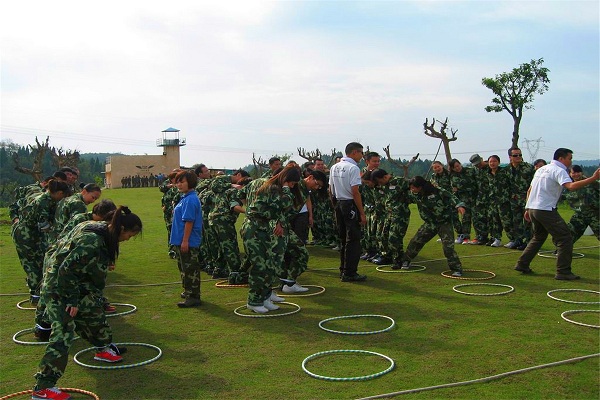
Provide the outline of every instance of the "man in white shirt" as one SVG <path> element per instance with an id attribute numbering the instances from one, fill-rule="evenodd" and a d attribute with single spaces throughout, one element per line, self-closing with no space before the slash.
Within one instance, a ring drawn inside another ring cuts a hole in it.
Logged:
<path id="1" fill-rule="evenodd" d="M 561 280 L 575 280 L 581 277 L 572 273 L 571 268 L 573 245 L 573 238 L 566 222 L 562 219 L 557 210 L 557 204 L 560 198 L 563 188 L 571 191 L 579 189 L 594 182 L 600 178 L 600 168 L 589 178 L 574 183 L 568 174 L 568 170 L 572 163 L 572 149 L 560 148 L 555 151 L 553 159 L 550 164 L 543 166 L 536 171 L 528 191 L 524 217 L 527 221 L 531 221 L 533 226 L 533 236 L 517 262 L 515 269 L 525 274 L 534 272 L 530 269 L 530 264 L 547 238 L 548 234 L 551 234 L 557 248 L 557 271 L 554 279 Z"/>
<path id="2" fill-rule="evenodd" d="M 342 282 L 353 282 L 366 280 L 367 276 L 356 273 L 361 253 L 361 225 L 366 225 L 366 218 L 359 189 L 361 183 L 360 170 L 357 163 L 363 158 L 363 146 L 356 142 L 350 142 L 345 149 L 346 156 L 338 163 L 333 165 L 330 170 L 329 183 L 330 195 L 335 206 L 336 219 L 341 243 L 340 258 L 341 262 L 340 267 L 341 278 Z"/>

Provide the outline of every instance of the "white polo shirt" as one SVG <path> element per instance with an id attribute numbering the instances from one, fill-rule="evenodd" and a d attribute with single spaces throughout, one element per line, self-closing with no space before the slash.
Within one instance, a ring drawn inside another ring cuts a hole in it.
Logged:
<path id="1" fill-rule="evenodd" d="M 535 174 L 531 183 L 531 190 L 525 208 L 530 209 L 550 211 L 556 208 L 562 193 L 564 184 L 572 181 L 568 173 L 565 165 L 553 159 L 551 163 L 538 169 Z"/>
<path id="2" fill-rule="evenodd" d="M 355 186 L 361 185 L 360 170 L 357 163 L 351 158 L 347 157 L 343 157 L 339 163 L 333 165 L 330 170 L 329 181 L 331 192 L 337 200 L 353 200 L 352 187 Z"/>

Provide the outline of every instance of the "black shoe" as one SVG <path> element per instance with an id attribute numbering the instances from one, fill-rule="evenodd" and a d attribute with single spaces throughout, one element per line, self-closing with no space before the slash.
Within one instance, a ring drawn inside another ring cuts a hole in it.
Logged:
<path id="1" fill-rule="evenodd" d="M 357 273 L 353 274 L 355 275 L 348 275 L 342 274 L 341 279 L 342 282 L 357 282 L 364 281 L 368 278 L 367 277 L 366 275 L 361 275 Z"/>
<path id="2" fill-rule="evenodd" d="M 555 279 L 558 280 L 568 280 L 568 281 L 572 280 L 576 280 L 580 279 L 580 276 L 571 273 L 569 274 L 562 274 L 558 273 L 555 275 Z"/>
<path id="3" fill-rule="evenodd" d="M 375 254 L 371 257 L 367 259 L 367 261 L 372 262 L 373 262 L 373 260 L 377 259 L 382 257 L 382 255 L 381 255 L 377 253 L 378 254 Z"/>
<path id="4" fill-rule="evenodd" d="M 516 250 L 518 250 L 522 251 L 526 249 L 527 245 L 527 243 L 524 243 L 516 247 Z"/>
<path id="5" fill-rule="evenodd" d="M 35 338 L 39 341 L 42 342 L 49 342 L 49 340 L 51 333 L 51 329 L 41 329 L 36 327 L 34 333 Z"/>
<path id="6" fill-rule="evenodd" d="M 113 343 L 112 342 L 109 346 L 117 355 L 121 355 L 126 353 L 127 351 L 127 347 L 122 347 L 124 346 L 118 347 Z"/>
<path id="7" fill-rule="evenodd" d="M 522 272 L 524 274 L 530 274 L 534 272 L 531 268 L 527 267 L 518 267 L 518 266 L 513 269 L 520 272 Z"/>
<path id="8" fill-rule="evenodd" d="M 386 257 L 381 257 L 377 259 L 374 259 L 372 262 L 377 265 L 387 265 L 392 263 L 392 261 L 390 258 Z"/>
<path id="9" fill-rule="evenodd" d="M 185 301 L 177 303 L 178 307 L 183 308 L 187 308 L 200 306 L 201 304 L 201 300 L 196 298 L 187 298 Z"/>
<path id="10" fill-rule="evenodd" d="M 489 242 L 491 246 L 491 244 L 493 241 L 493 239 L 491 243 L 490 241 L 487 237 L 484 237 L 480 238 L 477 244 L 478 245 L 487 245 Z"/>
<path id="11" fill-rule="evenodd" d="M 227 278 L 229 277 L 229 273 L 221 270 L 217 270 L 215 269 L 212 274 L 212 278 L 215 279 Z"/>
<path id="12" fill-rule="evenodd" d="M 513 249 L 517 249 L 520 245 L 521 247 L 522 243 L 520 240 L 515 240 L 517 241 L 512 241 L 505 245 L 506 248 Z"/>

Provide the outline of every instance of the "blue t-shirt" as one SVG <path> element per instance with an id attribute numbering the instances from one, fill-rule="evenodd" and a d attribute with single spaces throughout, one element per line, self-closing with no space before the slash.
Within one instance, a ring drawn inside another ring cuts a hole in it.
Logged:
<path id="1" fill-rule="evenodd" d="M 202 213 L 200 201 L 194 189 L 182 196 L 178 203 L 175 207 L 173 213 L 173 219 L 170 240 L 170 244 L 179 246 L 182 242 L 184 233 L 184 227 L 186 222 L 193 222 L 193 226 L 191 234 L 189 238 L 189 247 L 199 247 L 201 242 L 202 222 Z"/>

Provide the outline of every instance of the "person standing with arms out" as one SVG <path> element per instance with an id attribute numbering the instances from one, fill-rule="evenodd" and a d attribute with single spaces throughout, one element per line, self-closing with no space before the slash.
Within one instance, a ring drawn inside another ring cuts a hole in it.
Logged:
<path id="1" fill-rule="evenodd" d="M 176 304 L 181 308 L 197 307 L 201 304 L 200 297 L 200 246 L 202 238 L 202 211 L 200 202 L 195 190 L 198 179 L 196 173 L 192 169 L 178 172 L 175 178 L 175 185 L 182 196 L 173 210 L 173 219 L 170 240 L 170 244 L 175 251 L 184 291 L 181 295 L 185 300 Z"/>
<path id="2" fill-rule="evenodd" d="M 363 146 L 356 142 L 351 142 L 345 147 L 345 155 L 339 163 L 333 165 L 330 170 L 329 185 L 330 195 L 335 206 L 337 224 L 341 241 L 340 262 L 341 282 L 348 282 L 365 281 L 368 276 L 358 274 L 357 270 L 361 252 L 361 226 L 366 225 L 366 219 L 359 187 L 362 183 L 358 163 L 363 158 Z"/>
<path id="3" fill-rule="evenodd" d="M 597 181 L 600 177 L 600 168 L 596 170 L 592 177 L 573 182 L 568 174 L 568 170 L 572 163 L 572 150 L 564 148 L 558 148 L 555 152 L 551 163 L 538 169 L 535 174 L 527 193 L 527 202 L 525 207 L 524 218 L 533 224 L 533 236 L 518 260 L 514 269 L 528 275 L 533 272 L 530 267 L 531 262 L 538 252 L 550 233 L 557 248 L 557 271 L 554 279 L 561 280 L 575 280 L 581 278 L 577 275 L 573 274 L 571 269 L 573 246 L 573 237 L 567 224 L 558 213 L 557 204 L 561 196 L 563 188 L 572 191 L 580 189 Z"/>
<path id="4" fill-rule="evenodd" d="M 121 353 L 125 351 L 112 343 L 112 330 L 106 319 L 102 304 L 98 299 L 102 297 L 109 266 L 114 264 L 119 254 L 119 243 L 130 239 L 142 231 L 142 223 L 138 216 L 134 214 L 125 206 L 120 206 L 110 222 L 89 222 L 80 226 L 85 227 L 80 232 L 77 228 L 69 234 L 69 240 L 64 240 L 51 255 L 52 260 L 48 262 L 43 281 L 42 292 L 43 300 L 46 305 L 46 312 L 52 327 L 52 333 L 44 354 L 39 364 L 39 372 L 35 375 L 36 385 L 33 390 L 32 399 L 37 400 L 48 399 L 67 400 L 72 397 L 56 388 L 57 380 L 64 374 L 68 360 L 68 353 L 76 333 L 96 347 L 95 360 L 112 363 L 122 361 Z"/>

